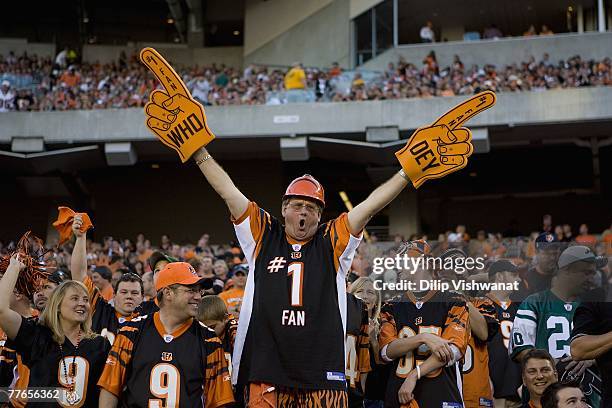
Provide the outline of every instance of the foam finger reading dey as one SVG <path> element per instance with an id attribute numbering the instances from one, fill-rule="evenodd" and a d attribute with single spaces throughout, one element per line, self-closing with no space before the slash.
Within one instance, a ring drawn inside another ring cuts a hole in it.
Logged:
<path id="1" fill-rule="evenodd" d="M 495 93 L 489 91 L 485 91 L 474 96 L 445 113 L 430 126 L 419 128 L 412 134 L 404 148 L 397 152 L 396 155 L 404 171 L 416 188 L 420 187 L 426 180 L 439 178 L 463 168 L 468 164 L 468 157 L 473 153 L 472 135 L 470 130 L 462 126 L 465 122 L 479 113 L 493 106 L 496 101 Z"/>
<path id="2" fill-rule="evenodd" d="M 179 155 L 180 159 L 184 163 L 199 149 L 212 141 L 215 137 L 209 128 L 203 106 L 198 101 L 194 100 L 183 82 L 174 70 L 158 52 L 151 48 L 144 48 L 140 54 L 141 62 L 150 69 L 164 88 L 164 92 L 157 90 L 152 92 L 149 103 L 145 108 L 145 124 L 165 145 L 175 150 Z"/>

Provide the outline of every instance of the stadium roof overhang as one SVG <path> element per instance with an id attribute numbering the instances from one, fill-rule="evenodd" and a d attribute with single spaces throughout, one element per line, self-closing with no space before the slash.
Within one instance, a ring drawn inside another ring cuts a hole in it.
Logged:
<path id="1" fill-rule="evenodd" d="M 476 154 L 483 154 L 498 149 L 547 145 L 575 145 L 581 147 L 591 147 L 592 140 L 601 146 L 612 144 L 612 120 L 601 121 L 513 126 L 494 126 L 487 128 L 486 146 L 479 150 L 479 143 L 486 142 L 476 140 Z M 44 152 L 26 154 L 10 152 L 10 146 L 0 147 L 0 170 L 3 174 L 26 175 L 42 175 L 60 171 L 64 173 L 78 172 L 83 170 L 104 168 L 108 166 L 108 159 L 105 153 L 104 144 L 91 144 L 79 146 L 64 144 L 47 144 Z M 333 134 L 309 136 L 305 137 L 307 141 L 304 147 L 308 158 L 355 163 L 374 168 L 378 167 L 395 166 L 397 162 L 394 153 L 404 145 L 411 131 L 403 132 L 400 140 L 380 143 L 367 142 L 365 134 Z M 256 160 L 282 160 L 280 137 L 275 136 L 259 137 L 244 136 L 227 138 L 219 137 L 212 142 L 209 148 L 214 157 L 222 161 Z M 155 140 L 131 142 L 138 163 L 181 163 L 174 152 Z"/>

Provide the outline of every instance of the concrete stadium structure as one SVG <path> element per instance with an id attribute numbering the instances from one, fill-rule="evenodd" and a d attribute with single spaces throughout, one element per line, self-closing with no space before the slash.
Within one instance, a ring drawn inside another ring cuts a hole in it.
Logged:
<path id="1" fill-rule="evenodd" d="M 464 171 L 441 180 L 427 183 L 417 191 L 409 189 L 370 223 L 381 234 L 425 232 L 433 234 L 466 222 L 470 230 L 484 228 L 511 233 L 526 233 L 538 227 L 543 213 L 551 213 L 558 222 L 588 222 L 595 232 L 608 226 L 612 199 L 612 87 L 500 94 L 496 107 L 471 121 L 477 151 Z M 11 239 L 21 234 L 26 225 L 41 235 L 50 232 L 57 205 L 67 204 L 92 213 L 97 235 L 133 236 L 142 231 L 152 238 L 168 232 L 176 241 L 192 240 L 206 230 L 222 243 L 233 238 L 226 209 L 193 165 L 181 165 L 175 154 L 156 140 L 144 126 L 144 113 L 139 109 L 58 112 L 25 112 L 0 114 L 0 166 L 3 176 L 3 223 L 0 239 Z M 279 214 L 280 198 L 289 180 L 308 171 L 324 182 L 329 199 L 324 219 L 336 215 L 344 209 L 337 192 L 345 189 L 354 204 L 365 197 L 372 189 L 399 168 L 394 155 L 415 128 L 428 124 L 463 97 L 360 102 L 218 107 L 207 107 L 208 123 L 218 137 L 209 148 L 248 196 L 275 214 Z M 298 59 L 308 66 L 326 67 L 336 60 L 346 69 L 356 66 L 355 19 L 382 3 L 376 0 L 259 1 L 244 0 L 245 41 L 243 47 L 202 47 L 197 42 L 199 32 L 190 25 L 187 44 L 132 43 L 123 45 L 84 45 L 83 58 L 105 62 L 116 59 L 121 51 L 133 52 L 146 45 L 156 47 L 174 63 L 191 65 L 214 62 L 240 67 L 249 63 L 287 65 Z M 469 42 L 457 41 L 466 29 L 450 24 L 442 29 L 449 43 L 400 45 L 395 37 L 393 46 L 357 68 L 381 70 L 401 56 L 417 64 L 433 49 L 443 67 L 458 53 L 466 65 L 491 63 L 501 66 L 549 53 L 553 62 L 578 54 L 586 59 L 612 57 L 612 33 L 604 31 L 611 13 L 597 15 L 597 2 L 577 1 L 585 9 L 579 33 L 541 37 Z M 10 51 L 55 55 L 55 45 L 2 39 L 0 53 Z"/>

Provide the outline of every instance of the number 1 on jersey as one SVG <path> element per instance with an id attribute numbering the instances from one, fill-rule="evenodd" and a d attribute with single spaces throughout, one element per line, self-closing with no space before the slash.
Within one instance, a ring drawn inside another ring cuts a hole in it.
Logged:
<path id="1" fill-rule="evenodd" d="M 292 276 L 291 289 L 291 306 L 302 306 L 302 294 L 303 280 L 304 262 L 294 262 L 288 265 L 288 276 Z"/>

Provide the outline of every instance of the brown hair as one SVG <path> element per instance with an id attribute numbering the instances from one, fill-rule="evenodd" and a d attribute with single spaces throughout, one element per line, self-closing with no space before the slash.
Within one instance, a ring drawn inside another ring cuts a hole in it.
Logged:
<path id="1" fill-rule="evenodd" d="M 121 277 L 118 279 L 113 288 L 115 293 L 119 292 L 118 291 L 119 284 L 123 282 L 137 282 L 140 284 L 141 294 L 144 295 L 144 287 L 142 279 L 139 275 L 136 274 L 131 272 L 126 272 L 128 273 L 123 273 Z"/>
<path id="2" fill-rule="evenodd" d="M 521 373 L 524 374 L 526 365 L 528 360 L 535 359 L 548 360 L 551 364 L 553 370 L 556 370 L 556 364 L 554 359 L 549 352 L 543 349 L 535 349 L 535 348 L 528 351 L 524 356 L 521 362 Z"/>
<path id="3" fill-rule="evenodd" d="M 207 295 L 202 298 L 199 305 L 198 320 L 202 322 L 211 320 L 222 321 L 228 317 L 228 311 L 225 303 L 218 295 Z"/>

